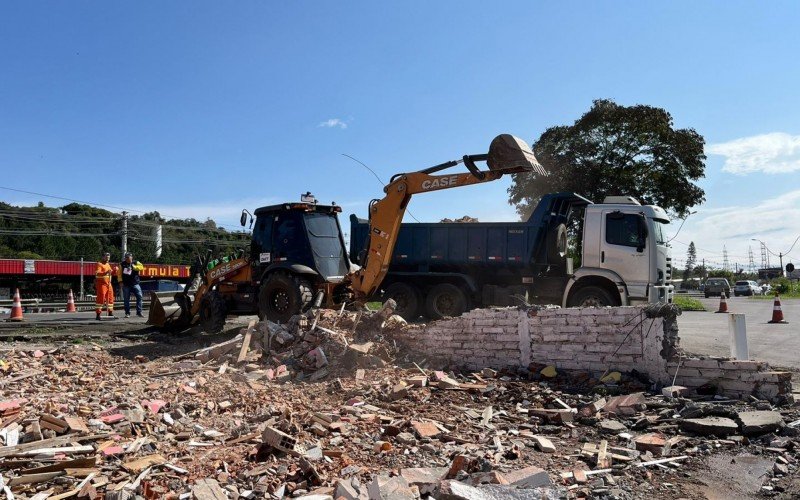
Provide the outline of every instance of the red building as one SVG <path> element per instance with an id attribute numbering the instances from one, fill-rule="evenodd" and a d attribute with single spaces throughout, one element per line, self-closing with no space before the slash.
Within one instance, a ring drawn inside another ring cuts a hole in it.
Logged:
<path id="1" fill-rule="evenodd" d="M 83 277 L 84 289 L 86 293 L 93 293 L 94 283 L 95 261 L 64 261 L 21 259 L 0 259 L 0 298 L 6 298 L 14 288 L 19 288 L 23 295 L 30 298 L 41 297 L 39 298 L 62 297 L 70 287 L 77 294 L 80 289 L 81 276 Z M 189 281 L 190 267 L 186 265 L 154 264 L 144 264 L 145 268 L 141 274 L 142 280 L 169 280 L 181 282 Z"/>

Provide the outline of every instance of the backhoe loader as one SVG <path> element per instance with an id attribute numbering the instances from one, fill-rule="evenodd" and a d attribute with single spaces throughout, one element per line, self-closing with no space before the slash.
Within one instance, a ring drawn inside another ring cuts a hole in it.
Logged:
<path id="1" fill-rule="evenodd" d="M 527 144 L 514 136 L 503 134 L 492 140 L 487 154 L 470 155 L 415 172 L 395 174 L 384 188 L 384 197 L 369 203 L 369 241 L 359 267 L 350 263 L 337 215 L 342 209 L 335 205 L 320 205 L 308 192 L 300 201 L 256 209 L 249 253 L 208 267 L 207 259 L 198 261 L 194 267 L 195 280 L 176 294 L 153 294 L 148 322 L 159 327 L 186 327 L 198 320 L 205 331 L 215 333 L 223 328 L 226 315 L 257 314 L 272 321 L 283 322 L 314 305 L 334 308 L 344 304 L 363 306 L 369 298 L 375 296 L 388 270 L 402 219 L 413 194 L 442 190 L 493 181 L 507 174 L 530 172 L 546 175 Z M 465 165 L 468 172 L 432 175 L 461 163 Z M 244 209 L 241 219 L 242 227 L 247 224 L 248 214 L 252 228 L 253 216 Z M 489 169 L 481 171 L 475 164 L 485 161 Z"/>

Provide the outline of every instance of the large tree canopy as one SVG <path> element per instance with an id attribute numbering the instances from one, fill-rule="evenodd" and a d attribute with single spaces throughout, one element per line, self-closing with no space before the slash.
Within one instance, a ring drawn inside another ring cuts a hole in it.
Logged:
<path id="1" fill-rule="evenodd" d="M 535 155 L 549 173 L 545 178 L 534 174 L 517 174 L 508 190 L 511 204 L 515 205 L 519 214 L 526 218 L 544 194 L 562 191 L 572 191 L 599 203 L 607 195 L 632 195 L 644 204 L 657 205 L 680 216 L 685 216 L 691 207 L 705 201 L 704 191 L 693 182 L 704 176 L 704 138 L 693 129 L 674 129 L 672 117 L 663 109 L 646 105 L 622 106 L 610 100 L 596 100 L 590 110 L 571 126 L 558 126 L 547 129 L 533 146 Z"/>

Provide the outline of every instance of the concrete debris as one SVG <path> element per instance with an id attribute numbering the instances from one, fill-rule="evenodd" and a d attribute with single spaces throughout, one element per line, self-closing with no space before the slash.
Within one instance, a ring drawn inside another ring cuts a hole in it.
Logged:
<path id="1" fill-rule="evenodd" d="M 774 411 L 745 411 L 736 413 L 736 418 L 741 424 L 741 432 L 746 436 L 753 436 L 760 435 L 776 431 L 785 425 L 782 415 L 778 412 Z"/>
<path id="2" fill-rule="evenodd" d="M 97 346 L 80 345 L 32 346 L 13 344 L 0 352 L 5 376 L 0 381 L 0 459 L 4 498 L 215 499 L 285 498 L 366 500 L 371 499 L 673 498 L 697 495 L 695 473 L 713 453 L 752 453 L 768 459 L 769 488 L 790 494 L 800 459 L 800 407 L 774 407 L 759 399 L 732 400 L 647 384 L 634 374 L 619 371 L 602 382 L 593 374 L 533 365 L 466 369 L 409 351 L 394 343 L 392 333 L 415 326 L 396 321 L 391 306 L 376 314 L 313 310 L 286 323 L 255 322 L 233 338 L 208 345 L 209 337 L 163 337 Z"/>
<path id="3" fill-rule="evenodd" d="M 662 393 L 665 397 L 669 397 L 674 398 L 687 396 L 691 391 L 687 387 L 675 385 L 673 385 L 662 388 Z"/>
<path id="4" fill-rule="evenodd" d="M 621 422 L 616 420 L 612 420 L 604 419 L 599 422 L 598 425 L 601 431 L 605 433 L 617 434 L 624 431 L 628 430 L 627 426 Z"/>
<path id="5" fill-rule="evenodd" d="M 706 418 L 686 419 L 680 421 L 681 429 L 699 435 L 706 436 L 710 435 L 724 437 L 737 432 L 739 428 L 738 424 L 733 419 L 722 417 L 704 417 Z"/>

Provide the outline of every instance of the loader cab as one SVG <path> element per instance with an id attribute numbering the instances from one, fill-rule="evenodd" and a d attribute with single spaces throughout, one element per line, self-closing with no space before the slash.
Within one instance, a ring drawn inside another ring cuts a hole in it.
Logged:
<path id="1" fill-rule="evenodd" d="M 257 280 L 269 271 L 284 268 L 291 272 L 306 276 L 312 282 L 339 282 L 350 272 L 343 239 L 337 215 L 342 209 L 335 205 L 319 205 L 315 203 L 288 203 L 259 208 L 255 212 L 256 218 L 252 233 L 251 254 L 252 265 L 258 270 L 253 275 Z"/>

